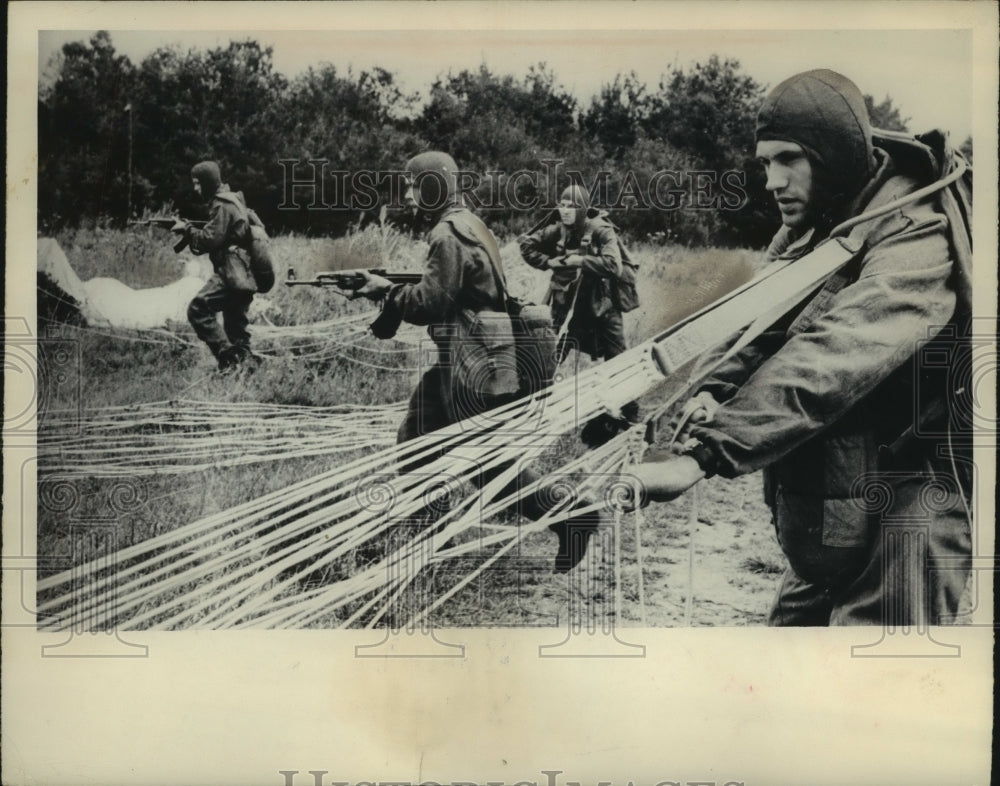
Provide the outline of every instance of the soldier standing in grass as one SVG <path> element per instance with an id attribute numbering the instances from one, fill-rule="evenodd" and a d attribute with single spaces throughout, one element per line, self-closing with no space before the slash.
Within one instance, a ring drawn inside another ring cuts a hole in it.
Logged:
<path id="1" fill-rule="evenodd" d="M 447 153 L 432 151 L 415 156 L 404 167 L 410 182 L 404 199 L 430 228 L 427 235 L 429 250 L 421 281 L 415 284 L 394 284 L 380 276 L 365 272 L 366 284 L 355 294 L 375 300 L 385 299 L 381 315 L 372 329 L 378 338 L 391 338 L 401 321 L 426 326 L 439 351 L 439 359 L 422 377 L 410 400 L 408 410 L 397 433 L 400 444 L 474 416 L 514 399 L 518 390 L 517 375 L 492 377 L 491 390 L 471 392 L 463 389 L 454 361 L 464 351 L 461 342 L 470 340 L 460 323 L 465 314 L 483 311 L 506 312 L 507 297 L 497 242 L 485 224 L 465 207 L 456 186 L 457 165 Z M 555 568 L 559 573 L 569 570 L 583 558 L 588 539 L 600 523 L 599 512 L 583 514 L 550 527 L 560 539 Z M 518 510 L 534 520 L 548 512 L 554 501 L 546 504 L 544 491 L 521 499 Z M 515 482 L 523 488 L 539 477 L 530 470 L 524 470 Z M 484 473 L 483 483 L 495 474 Z M 433 461 L 433 455 L 420 462 Z"/>
<path id="2" fill-rule="evenodd" d="M 192 184 L 195 191 L 203 200 L 210 201 L 210 216 L 204 227 L 196 228 L 181 220 L 171 229 L 187 239 L 193 254 L 208 254 L 215 271 L 188 306 L 188 318 L 198 337 L 208 345 L 222 372 L 232 371 L 254 358 L 250 349 L 250 335 L 248 331 L 248 310 L 257 289 L 250 271 L 249 256 L 245 247 L 249 233 L 248 213 L 242 192 L 232 192 L 222 180 L 219 165 L 213 161 L 202 161 L 191 169 Z M 222 326 L 216 316 L 222 312 Z"/>
<path id="3" fill-rule="evenodd" d="M 551 307 L 553 319 L 560 332 L 559 361 L 564 360 L 572 340 L 580 352 L 589 354 L 592 359 L 610 360 L 626 350 L 619 290 L 627 266 L 614 226 L 601 211 L 591 207 L 587 192 L 580 185 L 572 185 L 563 190 L 557 210 L 558 220 L 520 237 L 518 243 L 523 260 L 535 269 L 553 271 L 546 300 Z M 592 447 L 602 444 L 624 427 L 639 420 L 638 402 L 630 402 L 622 407 L 623 421 L 601 415 L 586 425 L 581 436 Z"/>
<path id="4" fill-rule="evenodd" d="M 482 221 L 465 207 L 455 189 L 454 180 L 457 167 L 451 156 L 441 152 L 427 152 L 410 159 L 405 169 L 411 181 L 405 197 L 409 206 L 429 228 L 427 236 L 429 251 L 421 281 L 415 284 L 393 284 L 385 278 L 363 272 L 368 282 L 355 294 L 376 300 L 385 298 L 381 316 L 373 329 L 379 338 L 391 337 L 401 321 L 428 327 L 429 335 L 445 356 L 452 357 L 460 348 L 454 346 L 462 312 L 490 311 L 506 313 L 506 300 L 496 240 Z M 482 396 L 466 396 L 457 388 L 453 364 L 438 362 L 427 371 L 412 395 L 407 413 L 398 431 L 398 442 L 402 443 L 473 416 L 512 399 L 517 390 L 516 375 L 500 381 Z"/>
<path id="5" fill-rule="evenodd" d="M 941 177 L 937 152 L 913 139 L 879 135 L 875 144 L 862 96 L 851 80 L 826 69 L 796 75 L 777 86 L 766 99 L 756 119 L 757 151 L 783 222 L 768 252 L 772 259 L 797 260 L 827 238 L 842 238 L 855 256 L 817 291 L 755 341 L 713 370 L 685 409 L 692 424 L 680 434 L 683 456 L 633 467 L 651 500 L 671 500 L 705 477 L 717 474 L 730 478 L 764 468 L 765 495 L 773 513 L 777 536 L 789 563 L 768 620 L 771 625 L 946 624 L 957 616 L 971 565 L 970 525 L 971 451 L 955 437 L 969 434 L 955 418 L 963 408 L 951 406 L 959 385 L 920 367 L 930 348 L 947 358 L 966 353 L 970 306 L 963 227 L 950 225 L 936 192 L 841 229 L 845 221 L 903 197 Z M 927 525 L 923 537 L 914 536 L 906 548 L 895 540 L 893 521 Z M 873 492 L 885 505 L 872 505 Z"/>

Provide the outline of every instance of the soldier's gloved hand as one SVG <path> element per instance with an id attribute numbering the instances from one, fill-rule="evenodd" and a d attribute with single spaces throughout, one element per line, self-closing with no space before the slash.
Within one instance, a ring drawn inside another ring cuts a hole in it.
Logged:
<path id="1" fill-rule="evenodd" d="M 170 231 L 175 233 L 182 234 L 186 232 L 188 227 L 188 223 L 182 220 L 177 219 L 173 225 L 171 226 Z"/>
<path id="2" fill-rule="evenodd" d="M 392 282 L 381 276 L 373 274 L 365 270 L 359 270 L 359 274 L 365 279 L 365 283 L 358 289 L 349 294 L 349 298 L 354 299 L 360 297 L 365 297 L 374 301 L 380 300 L 385 297 L 392 286 Z"/>
<path id="3" fill-rule="evenodd" d="M 690 431 L 691 426 L 708 422 L 714 417 L 716 411 L 720 405 L 708 391 L 702 391 L 687 401 L 681 410 L 671 423 L 670 427 L 673 432 L 680 423 L 680 429 L 675 438 L 672 446 L 673 452 L 681 453 L 686 449 L 686 445 L 692 438 Z"/>

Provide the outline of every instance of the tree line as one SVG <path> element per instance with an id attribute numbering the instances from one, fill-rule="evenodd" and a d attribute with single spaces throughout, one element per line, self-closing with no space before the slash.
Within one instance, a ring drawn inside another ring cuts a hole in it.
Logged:
<path id="1" fill-rule="evenodd" d="M 116 52 L 110 35 L 102 30 L 85 43 L 65 43 L 42 82 L 38 105 L 39 188 L 38 219 L 43 232 L 88 223 L 123 224 L 127 218 L 171 208 L 192 219 L 203 213 L 190 186 L 190 166 L 207 157 L 218 161 L 230 186 L 243 192 L 271 230 L 336 236 L 379 215 L 377 205 L 394 199 L 392 178 L 360 180 L 357 172 L 394 172 L 414 153 L 431 148 L 446 150 L 476 178 L 463 186 L 492 228 L 502 233 L 524 231 L 569 181 L 580 180 L 630 238 L 653 238 L 691 244 L 763 246 L 779 222 L 754 159 L 753 125 L 767 87 L 742 71 L 739 61 L 716 56 L 686 68 L 670 65 L 654 90 L 632 73 L 617 75 L 583 106 L 543 62 L 531 67 L 524 78 L 495 73 L 486 67 L 441 75 L 430 86 L 427 101 L 403 89 L 386 69 L 341 72 L 328 63 L 313 67 L 290 80 L 275 71 L 271 50 L 250 39 L 205 51 L 161 47 L 136 64 Z M 880 104 L 865 96 L 876 126 L 906 131 L 906 120 L 888 96 Z"/>

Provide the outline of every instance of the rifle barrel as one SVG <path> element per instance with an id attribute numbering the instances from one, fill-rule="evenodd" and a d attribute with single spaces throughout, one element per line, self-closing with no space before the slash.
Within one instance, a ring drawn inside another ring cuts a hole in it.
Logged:
<path id="1" fill-rule="evenodd" d="M 131 219 L 127 221 L 128 225 L 170 227 L 178 221 L 181 221 L 196 226 L 203 226 L 208 222 L 204 220 L 185 219 L 178 217 L 155 217 L 147 219 Z"/>

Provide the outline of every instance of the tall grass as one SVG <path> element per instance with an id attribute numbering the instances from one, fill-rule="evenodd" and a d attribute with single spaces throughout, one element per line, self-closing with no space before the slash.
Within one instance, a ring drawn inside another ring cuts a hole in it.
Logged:
<path id="1" fill-rule="evenodd" d="M 177 236 L 164 229 L 149 227 L 135 227 L 127 231 L 99 228 L 64 229 L 56 238 L 77 275 L 84 281 L 98 277 L 114 278 L 133 288 L 157 287 L 168 284 L 184 275 L 185 263 L 193 258 L 188 250 L 176 255 L 171 248 Z M 206 258 L 202 271 L 206 277 L 211 270 Z"/>
<path id="2" fill-rule="evenodd" d="M 753 276 L 756 252 L 738 249 L 693 249 L 677 246 L 642 245 L 629 252 L 639 263 L 638 286 L 641 302 L 640 307 L 626 317 L 626 325 L 633 340 L 641 340 L 653 336 L 749 280 Z"/>

